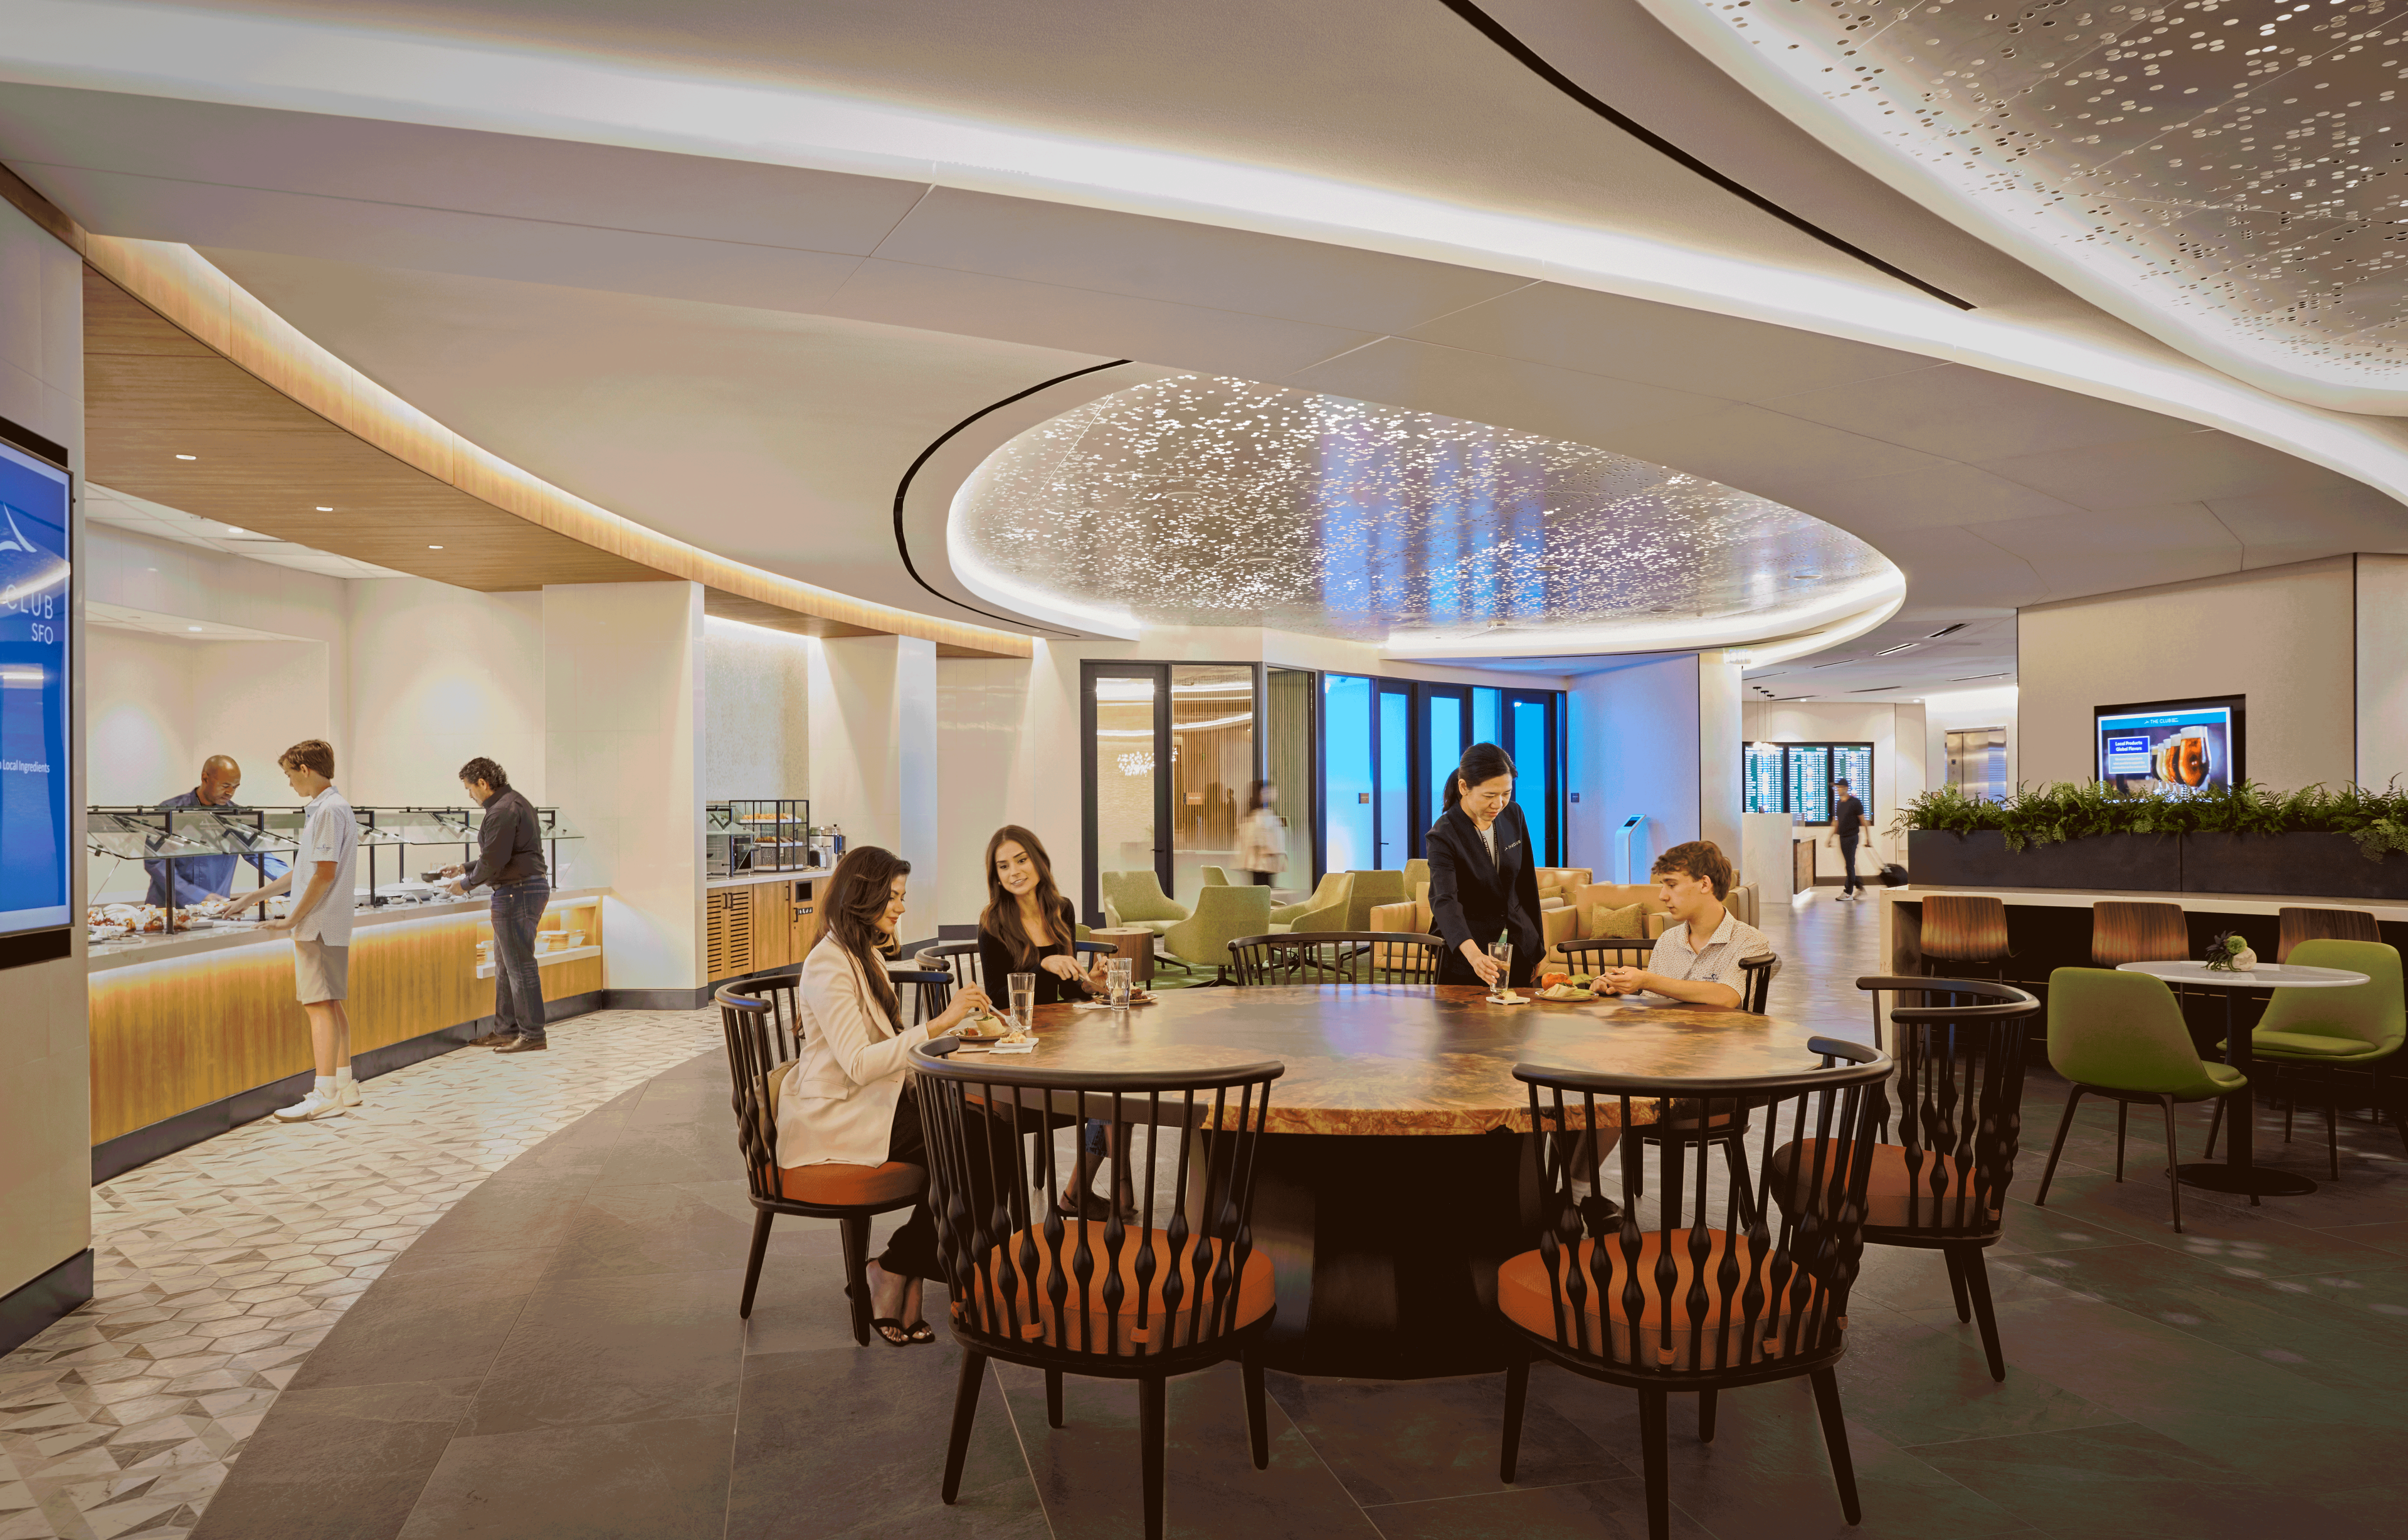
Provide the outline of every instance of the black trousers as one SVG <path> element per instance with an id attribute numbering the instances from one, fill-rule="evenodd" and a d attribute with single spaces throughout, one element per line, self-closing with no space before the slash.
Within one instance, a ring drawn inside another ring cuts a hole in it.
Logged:
<path id="1" fill-rule="evenodd" d="M 1254 885 L 1268 887 L 1274 884 L 1276 874 L 1266 871 L 1254 871 L 1249 874 Z"/>
<path id="2" fill-rule="evenodd" d="M 877 1264 L 889 1274 L 942 1281 L 934 1216 L 924 1195 L 910 1210 L 904 1224 L 892 1235 Z M 927 1167 L 931 1164 L 914 1086 L 907 1081 L 896 1108 L 886 1160 Z"/>
<path id="3" fill-rule="evenodd" d="M 1843 892 L 1860 891 L 1864 886 L 1857 877 L 1856 864 L 1857 837 L 1851 834 L 1838 835 L 1838 842 L 1845 872 Z"/>

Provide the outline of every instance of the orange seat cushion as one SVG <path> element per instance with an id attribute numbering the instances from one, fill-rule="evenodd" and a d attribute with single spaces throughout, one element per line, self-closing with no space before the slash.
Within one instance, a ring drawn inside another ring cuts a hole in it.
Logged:
<path id="1" fill-rule="evenodd" d="M 778 1168 L 778 1191 L 791 1201 L 833 1206 L 882 1205 L 919 1195 L 924 1187 L 926 1174 L 921 1165 L 889 1161 L 875 1166 L 840 1163 L 824 1163 Z"/>
<path id="2" fill-rule="evenodd" d="M 1635 1344 L 1625 1292 L 1629 1276 L 1619 1237 L 1608 1237 L 1599 1264 L 1597 1241 L 1584 1240 L 1577 1250 L 1579 1276 L 1586 1292 L 1574 1319 L 1569 1276 L 1560 1283 L 1567 1316 L 1559 1333 L 1555 1302 L 1557 1288 L 1541 1252 L 1532 1249 L 1507 1260 L 1498 1270 L 1498 1305 L 1509 1319 L 1528 1331 L 1596 1357 L 1682 1370 L 1734 1366 L 1780 1357 L 1808 1344 L 1791 1342 L 1792 1321 L 1814 1316 L 1826 1295 L 1821 1282 L 1779 1261 L 1773 1248 L 1755 1256 L 1747 1237 L 1717 1229 L 1706 1231 L 1703 1311 L 1693 1315 L 1689 1294 L 1697 1271 L 1691 1253 L 1692 1232 L 1685 1227 L 1641 1233 L 1636 1266 L 1641 1306 Z M 1670 1342 L 1658 1334 L 1667 1328 L 1666 1301 L 1656 1280 L 1656 1265 L 1669 1235 L 1675 1276 L 1670 1293 Z M 1763 1290 L 1752 1333 L 1744 1333 L 1749 1274 Z M 1727 1287 L 1721 1276 L 1726 1252 L 1733 1256 L 1736 1270 Z M 1610 1346 L 1599 1333 L 1605 1320 L 1612 1323 Z M 1787 1292 L 1775 1297 L 1776 1275 Z"/>
<path id="3" fill-rule="evenodd" d="M 2000 1220 L 2000 1210 L 1981 1203 L 1972 1191 L 1974 1168 L 1970 1159 L 1920 1149 L 1911 1173 L 1904 1147 L 1882 1144 L 1872 1147 L 1865 1223 L 1878 1227 L 1910 1229 L 1978 1230 L 1993 1227 Z M 1812 1185 L 1816 1178 L 1812 1161 L 1802 1176 L 1795 1171 L 1800 1145 L 1787 1143 L 1773 1152 L 1770 1179 L 1774 1199 L 1785 1208 L 1797 1206 L 1804 1192 L 1799 1183 Z M 1822 1156 L 1822 1184 L 1832 1183 L 1831 1156 Z M 1803 1145 L 1819 1155 L 1824 1140 L 1808 1140 Z"/>
<path id="4" fill-rule="evenodd" d="M 1182 1285 L 1177 1310 L 1166 1320 L 1163 1288 L 1171 1273 L 1168 1232 L 1128 1227 L 1124 1233 L 1117 1269 L 1123 1291 L 1116 1313 L 1106 1302 L 1105 1286 L 1114 1270 L 1105 1244 L 1105 1225 L 1089 1223 L 1084 1233 L 1093 1269 L 1083 1297 L 1078 1281 L 1080 1226 L 1068 1224 L 1060 1246 L 1063 1298 L 1058 1309 L 1053 1297 L 1055 1264 L 1042 1231 L 1018 1230 L 986 1255 L 982 1312 L 955 1303 L 954 1318 L 965 1326 L 1067 1350 L 1137 1356 L 1157 1353 L 1244 1328 L 1266 1318 L 1276 1304 L 1273 1264 L 1266 1250 L 1251 1248 L 1239 1274 L 1233 1312 L 1216 1325 L 1214 1319 L 1216 1243 L 1189 1238 L 1181 1251 L 1177 1272 Z M 1140 1245 L 1151 1239 L 1153 1279 L 1140 1299 L 1137 1264 Z M 1037 1258 L 1034 1277 L 1027 1271 L 1023 1241 L 1033 1242 Z M 1007 1285 L 1003 1269 L 1007 1250 L 1013 1272 Z M 1199 1289 L 1205 1304 L 1197 1309 Z"/>

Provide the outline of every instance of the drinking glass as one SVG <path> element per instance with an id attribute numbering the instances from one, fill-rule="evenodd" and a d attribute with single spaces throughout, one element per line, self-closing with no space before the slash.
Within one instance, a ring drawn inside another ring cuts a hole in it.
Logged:
<path id="1" fill-rule="evenodd" d="M 1106 960 L 1106 982 L 1109 1004 L 1115 1009 L 1126 1009 L 1131 1002 L 1133 984 L 1133 959 L 1116 957 Z"/>
<path id="2" fill-rule="evenodd" d="M 1010 1007 L 1016 1027 L 1023 1033 L 1032 1033 L 1037 977 L 1034 972 L 1015 973 L 1009 975 Z"/>
<path id="3" fill-rule="evenodd" d="M 1499 980 L 1493 988 L 1498 992 L 1508 992 L 1511 988 L 1511 968 L 1512 946 L 1510 942 L 1500 941 L 1490 944 L 1489 952 L 1500 969 Z"/>

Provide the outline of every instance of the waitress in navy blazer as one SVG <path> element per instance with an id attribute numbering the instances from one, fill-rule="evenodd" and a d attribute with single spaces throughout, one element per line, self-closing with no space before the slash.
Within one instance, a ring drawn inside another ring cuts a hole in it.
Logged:
<path id="1" fill-rule="evenodd" d="M 1431 828 L 1426 843 L 1430 870 L 1431 933 L 1443 939 L 1438 983 L 1501 987 L 1507 983 L 1487 948 L 1500 938 L 1512 944 L 1511 985 L 1528 985 L 1545 950 L 1532 850 L 1525 819 L 1511 800 L 1516 770 L 1512 760 L 1498 745 L 1481 743 L 1470 747 L 1447 779 L 1448 809 Z"/>

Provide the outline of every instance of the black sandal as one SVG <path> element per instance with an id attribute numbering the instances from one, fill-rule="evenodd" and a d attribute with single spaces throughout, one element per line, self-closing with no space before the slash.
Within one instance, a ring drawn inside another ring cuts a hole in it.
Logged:
<path id="1" fill-rule="evenodd" d="M 908 1340 L 914 1344 L 929 1344 L 937 1341 L 937 1334 L 932 1326 L 924 1319 L 910 1326 L 906 1331 Z"/>
<path id="2" fill-rule="evenodd" d="M 874 1332 L 891 1347 L 898 1348 L 909 1345 L 913 1339 L 910 1329 L 906 1327 L 896 1318 L 873 1318 L 870 1324 Z"/>
<path id="3" fill-rule="evenodd" d="M 1099 1195 L 1091 1191 L 1082 1190 L 1079 1194 L 1079 1205 L 1074 1207 L 1069 1194 L 1057 1195 L 1054 1206 L 1057 1213 L 1068 1219 L 1084 1219 L 1098 1223 L 1107 1221 L 1111 1216 L 1111 1205 Z"/>

